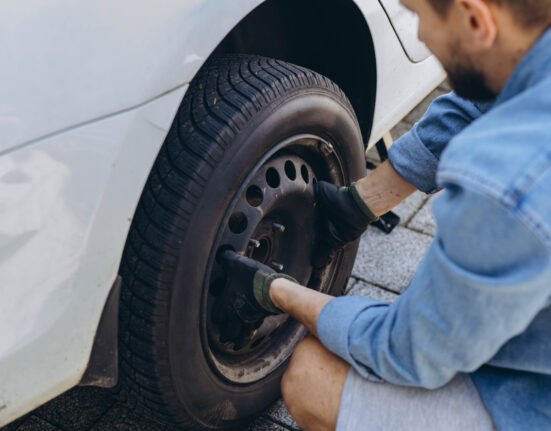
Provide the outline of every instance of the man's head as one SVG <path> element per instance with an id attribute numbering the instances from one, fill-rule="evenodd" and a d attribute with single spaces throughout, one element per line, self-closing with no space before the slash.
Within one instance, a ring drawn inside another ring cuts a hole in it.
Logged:
<path id="1" fill-rule="evenodd" d="M 474 100 L 488 100 L 493 98 L 501 91 L 517 64 L 533 44 L 551 24 L 551 0 L 402 0 L 403 4 L 419 16 L 419 36 L 440 61 L 448 74 L 449 81 L 453 89 L 462 96 Z"/>

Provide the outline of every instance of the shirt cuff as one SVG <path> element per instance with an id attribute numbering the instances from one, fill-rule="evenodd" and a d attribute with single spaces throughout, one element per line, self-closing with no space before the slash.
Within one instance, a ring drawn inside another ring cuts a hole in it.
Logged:
<path id="1" fill-rule="evenodd" d="M 436 182 L 436 174 L 439 160 L 422 142 L 417 133 L 414 126 L 412 130 L 401 137 L 389 148 L 389 159 L 391 164 L 402 177 L 414 185 L 417 189 L 426 193 L 433 193 L 438 190 Z"/>
<path id="2" fill-rule="evenodd" d="M 373 305 L 380 304 L 380 301 L 368 297 L 360 296 L 346 296 L 336 298 L 325 305 L 318 317 L 317 325 L 318 337 L 323 345 L 350 364 L 354 364 L 354 360 L 350 354 L 349 347 L 349 330 L 356 317 L 365 309 Z"/>

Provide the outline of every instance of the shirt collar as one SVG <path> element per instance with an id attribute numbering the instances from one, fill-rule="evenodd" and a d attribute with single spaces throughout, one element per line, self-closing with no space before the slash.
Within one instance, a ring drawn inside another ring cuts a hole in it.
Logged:
<path id="1" fill-rule="evenodd" d="M 524 57 L 515 69 L 509 80 L 497 99 L 498 104 L 503 103 L 516 95 L 533 86 L 547 77 L 551 77 L 551 28 L 546 31 Z"/>

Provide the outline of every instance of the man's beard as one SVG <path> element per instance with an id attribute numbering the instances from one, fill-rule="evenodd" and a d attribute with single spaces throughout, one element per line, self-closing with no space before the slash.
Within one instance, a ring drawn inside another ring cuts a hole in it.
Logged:
<path id="1" fill-rule="evenodd" d="M 476 69 L 472 62 L 463 55 L 459 54 L 453 65 L 445 65 L 444 67 L 448 75 L 448 81 L 453 90 L 460 96 L 469 100 L 482 102 L 491 101 L 495 99 L 498 95 L 486 84 L 486 79 L 482 72 Z"/>

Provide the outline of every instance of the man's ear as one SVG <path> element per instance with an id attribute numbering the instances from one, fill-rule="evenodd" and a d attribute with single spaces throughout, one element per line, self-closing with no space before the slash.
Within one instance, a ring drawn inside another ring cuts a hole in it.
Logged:
<path id="1" fill-rule="evenodd" d="M 486 50 L 493 46 L 497 36 L 497 23 L 496 23 L 494 6 L 492 2 L 487 0 L 456 0 L 455 5 L 464 39 L 473 50 Z"/>

